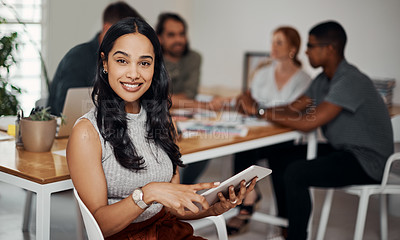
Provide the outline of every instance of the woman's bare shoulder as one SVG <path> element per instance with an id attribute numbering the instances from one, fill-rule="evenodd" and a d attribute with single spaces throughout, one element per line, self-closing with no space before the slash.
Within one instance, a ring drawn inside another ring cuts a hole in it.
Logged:
<path id="1" fill-rule="evenodd" d="M 85 148 L 100 148 L 101 150 L 101 144 L 98 132 L 97 131 L 91 122 L 87 119 L 83 118 L 76 123 L 72 130 L 72 132 L 69 138 L 68 145 L 73 146 L 79 146 L 80 148 L 85 145 Z"/>

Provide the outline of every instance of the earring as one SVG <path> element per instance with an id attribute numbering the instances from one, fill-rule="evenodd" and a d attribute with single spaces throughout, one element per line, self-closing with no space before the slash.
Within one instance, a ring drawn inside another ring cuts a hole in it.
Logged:
<path id="1" fill-rule="evenodd" d="M 295 55 L 293 52 L 290 52 L 289 54 L 289 58 L 293 59 Z"/>
<path id="2" fill-rule="evenodd" d="M 109 73 L 103 68 L 103 70 L 102 70 L 104 74 L 105 74 Z"/>

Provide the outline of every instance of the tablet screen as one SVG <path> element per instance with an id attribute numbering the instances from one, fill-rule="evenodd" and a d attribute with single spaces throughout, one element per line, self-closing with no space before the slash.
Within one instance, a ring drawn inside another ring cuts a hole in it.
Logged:
<path id="1" fill-rule="evenodd" d="M 203 193 L 201 195 L 205 197 L 210 206 L 219 200 L 218 196 L 216 195 L 220 192 L 221 192 L 223 193 L 225 197 L 228 197 L 228 187 L 232 185 L 235 186 L 235 190 L 239 188 L 239 185 L 242 180 L 245 180 L 248 185 L 254 177 L 258 177 L 257 181 L 258 181 L 272 173 L 272 170 L 267 168 L 254 165 L 253 165 L 221 183 L 218 187 L 210 189 Z"/>

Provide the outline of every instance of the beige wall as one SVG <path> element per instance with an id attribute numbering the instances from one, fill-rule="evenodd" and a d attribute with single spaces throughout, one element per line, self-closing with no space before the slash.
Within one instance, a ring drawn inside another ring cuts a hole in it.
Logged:
<path id="1" fill-rule="evenodd" d="M 69 49 L 78 44 L 91 40 L 97 32 L 101 30 L 102 24 L 102 13 L 105 7 L 109 4 L 110 0 L 87 0 L 89 1 L 73 0 L 64 1 L 56 0 L 47 0 L 47 6 L 43 7 L 47 10 L 44 14 L 44 27 L 43 48 L 50 79 L 52 79 L 59 62 Z"/>
<path id="2" fill-rule="evenodd" d="M 334 1 L 306 0 L 299 1 L 295 0 L 191 0 L 126 0 L 143 15 L 150 24 L 154 27 L 159 13 L 165 11 L 174 11 L 179 13 L 188 21 L 191 46 L 202 54 L 203 58 L 202 75 L 201 81 L 203 86 L 208 87 L 218 85 L 239 89 L 241 87 L 243 54 L 248 50 L 261 51 L 268 50 L 272 30 L 277 27 L 284 24 L 293 26 L 299 30 L 303 39 L 301 59 L 307 71 L 313 76 L 319 71 L 311 68 L 304 53 L 308 30 L 315 24 L 321 21 L 332 19 L 339 21 L 344 26 L 349 38 L 346 53 L 347 60 L 359 67 L 360 70 L 372 77 L 391 77 L 397 79 L 398 85 L 395 90 L 395 102 L 400 103 L 400 48 L 398 42 L 400 38 L 400 30 L 399 26 L 400 18 L 400 0 L 386 0 L 382 1 L 374 0 L 338 0 Z M 105 0 L 77 1 L 79 0 L 61 1 L 51 0 L 49 6 L 50 12 L 48 54 L 50 76 L 53 76 L 56 66 L 67 50 L 76 44 L 91 39 L 101 24 L 100 18 L 102 11 L 109 1 Z"/>

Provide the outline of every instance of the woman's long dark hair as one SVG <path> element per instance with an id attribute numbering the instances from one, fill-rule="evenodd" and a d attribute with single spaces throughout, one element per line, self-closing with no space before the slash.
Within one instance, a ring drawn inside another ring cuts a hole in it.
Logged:
<path id="1" fill-rule="evenodd" d="M 107 32 L 100 46 L 98 54 L 98 63 L 94 87 L 92 94 L 92 99 L 96 107 L 96 114 L 97 124 L 101 134 L 105 141 L 110 143 L 117 161 L 125 168 L 135 170 L 140 170 L 145 168 L 143 157 L 138 155 L 134 146 L 128 134 L 127 127 L 127 115 L 125 111 L 125 102 L 112 89 L 109 83 L 107 74 L 103 72 L 103 59 L 100 54 L 104 52 L 104 59 L 108 60 L 108 55 L 117 39 L 125 34 L 138 33 L 147 37 L 153 45 L 155 56 L 155 61 L 154 72 L 151 86 L 140 99 L 141 105 L 147 112 L 147 120 L 146 125 L 147 129 L 147 141 L 153 140 L 157 146 L 162 148 L 166 152 L 173 164 L 173 172 L 176 173 L 176 166 L 184 166 L 180 159 L 181 155 L 178 147 L 175 142 L 176 136 L 176 132 L 169 111 L 171 104 L 171 100 L 168 91 L 168 75 L 163 60 L 160 43 L 153 29 L 144 21 L 138 18 L 131 17 L 123 19 L 112 26 Z"/>

